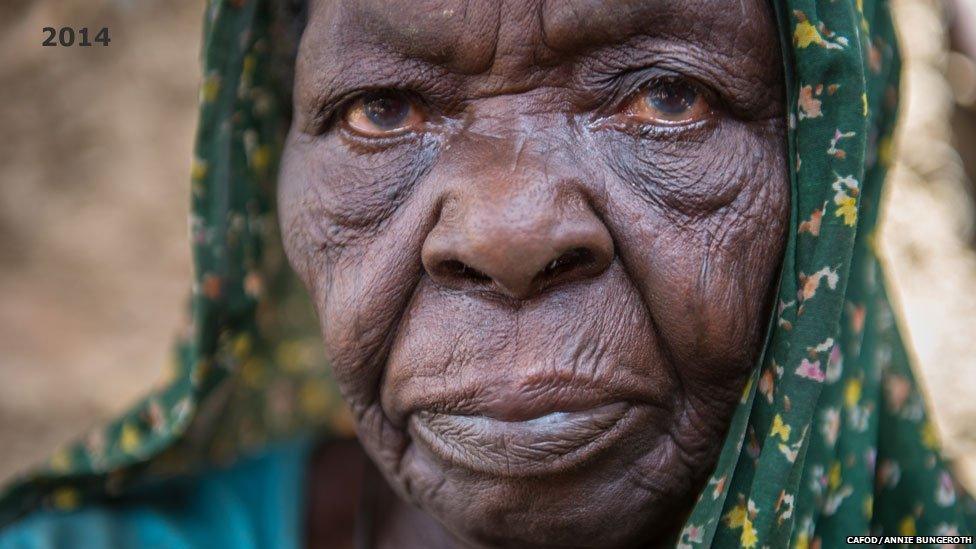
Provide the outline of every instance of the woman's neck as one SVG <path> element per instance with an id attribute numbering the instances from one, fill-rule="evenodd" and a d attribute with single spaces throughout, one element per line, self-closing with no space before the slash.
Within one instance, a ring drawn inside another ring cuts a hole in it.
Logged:
<path id="1" fill-rule="evenodd" d="M 397 548 L 452 549 L 461 547 L 442 526 L 426 513 L 404 502 L 394 493 L 355 440 L 325 442 L 315 450 L 309 464 L 305 521 L 306 547 L 313 548 L 385 549 Z"/>

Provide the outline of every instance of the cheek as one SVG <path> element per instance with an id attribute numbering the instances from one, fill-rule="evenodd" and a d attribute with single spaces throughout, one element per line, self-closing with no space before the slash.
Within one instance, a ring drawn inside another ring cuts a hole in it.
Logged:
<path id="1" fill-rule="evenodd" d="M 436 152 L 437 141 L 419 138 L 411 146 L 393 147 L 384 150 L 368 151 L 351 143 L 337 131 L 321 137 L 305 136 L 293 130 L 286 146 L 279 178 L 279 202 L 285 236 L 291 230 L 305 234 L 310 245 L 331 253 L 356 241 L 372 237 L 381 225 L 398 210 L 427 170 Z"/>
<path id="2" fill-rule="evenodd" d="M 327 353 L 337 380 L 353 408 L 361 410 L 376 398 L 372 393 L 382 365 L 377 362 L 420 275 L 419 255 L 424 236 L 429 229 L 432 209 L 427 195 L 412 192 L 413 184 L 423 171 L 416 159 L 423 151 L 368 155 L 355 152 L 338 142 L 339 138 L 331 136 L 318 139 L 291 135 L 285 149 L 279 176 L 278 207 L 284 245 L 290 264 L 305 284 L 318 313 Z"/>
<path id="3" fill-rule="evenodd" d="M 746 372 L 753 364 L 767 321 L 766 313 L 786 234 L 789 193 L 783 133 L 776 129 L 752 132 L 727 130 L 716 134 L 714 139 L 685 148 L 676 144 L 657 150 L 657 155 L 645 150 L 628 173 L 627 192 L 617 192 L 618 201 L 610 214 L 621 257 L 631 271 L 666 346 L 685 382 L 722 383 L 731 372 Z"/>

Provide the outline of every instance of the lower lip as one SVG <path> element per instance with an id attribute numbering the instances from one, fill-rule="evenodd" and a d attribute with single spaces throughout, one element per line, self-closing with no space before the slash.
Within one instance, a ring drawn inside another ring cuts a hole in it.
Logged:
<path id="1" fill-rule="evenodd" d="M 414 437 L 430 449 L 439 458 L 477 472 L 499 476 L 521 477 L 563 472 L 580 466 L 598 455 L 620 437 L 626 429 L 623 425 L 633 409 L 628 403 L 618 402 L 586 410 L 574 412 L 557 412 L 525 421 L 505 421 L 478 415 L 458 415 L 421 411 L 410 417 L 410 429 Z"/>

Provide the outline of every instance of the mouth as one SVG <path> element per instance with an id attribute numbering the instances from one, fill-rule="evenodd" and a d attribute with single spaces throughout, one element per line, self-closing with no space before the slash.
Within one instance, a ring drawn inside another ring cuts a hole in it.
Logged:
<path id="1" fill-rule="evenodd" d="M 498 476 L 517 477 L 559 473 L 582 465 L 608 448 L 627 431 L 626 425 L 636 409 L 627 402 L 616 402 L 580 411 L 563 412 L 559 411 L 520 421 L 508 421 L 480 415 L 461 415 L 423 410 L 410 415 L 409 428 L 413 437 L 429 449 L 440 459 L 477 472 Z"/>

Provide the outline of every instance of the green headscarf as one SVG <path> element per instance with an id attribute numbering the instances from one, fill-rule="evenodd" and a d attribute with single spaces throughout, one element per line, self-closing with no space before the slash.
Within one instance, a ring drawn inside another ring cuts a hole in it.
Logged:
<path id="1" fill-rule="evenodd" d="M 898 104 L 899 57 L 887 1 L 879 0 L 774 0 L 786 64 L 791 180 L 791 224 L 764 354 L 744 391 L 715 470 L 676 542 L 683 547 L 837 546 L 847 537 L 872 533 L 899 535 L 973 534 L 975 508 L 943 462 L 888 301 L 874 240 L 882 185 L 892 149 L 891 136 Z M 285 264 L 276 227 L 274 197 L 276 161 L 290 116 L 290 72 L 302 18 L 301 0 L 210 0 L 205 19 L 200 121 L 193 169 L 191 232 L 196 269 L 192 295 L 192 320 L 175 353 L 172 379 L 120 418 L 54 455 L 44 466 L 13 482 L 0 497 L 0 526 L 39 507 L 69 509 L 121 493 L 148 480 L 185 473 L 301 431 L 315 430 L 323 436 L 351 436 L 351 421 L 329 376 L 310 303 Z"/>

